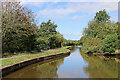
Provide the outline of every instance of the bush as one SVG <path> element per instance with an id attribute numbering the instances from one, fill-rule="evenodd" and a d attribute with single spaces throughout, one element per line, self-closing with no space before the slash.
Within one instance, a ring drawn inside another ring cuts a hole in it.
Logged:
<path id="1" fill-rule="evenodd" d="M 87 53 L 88 52 L 99 52 L 99 49 L 101 45 L 102 41 L 100 39 L 96 38 L 89 37 L 87 38 L 86 39 L 83 44 L 83 47 L 81 48 L 81 52 Z"/>
<path id="2" fill-rule="evenodd" d="M 46 50 L 50 48 L 49 45 L 49 41 L 45 38 L 43 38 L 39 37 L 38 39 L 37 37 L 36 45 L 36 49 L 37 51 Z"/>
<path id="3" fill-rule="evenodd" d="M 118 50 L 115 50 L 115 54 L 120 54 L 120 50 L 116 49 Z"/>
<path id="4" fill-rule="evenodd" d="M 83 45 L 83 43 L 84 43 L 86 38 L 87 38 L 86 34 L 85 36 L 82 36 L 78 43 L 81 45 Z"/>
<path id="5" fill-rule="evenodd" d="M 104 41 L 101 47 L 101 49 L 103 52 L 104 53 L 115 53 L 115 50 L 118 49 L 118 43 L 119 45 L 118 40 L 118 35 L 116 34 L 111 34 L 107 36 Z"/>
<path id="6" fill-rule="evenodd" d="M 91 53 L 95 52 L 98 52 L 99 51 L 99 47 L 97 46 L 92 46 L 88 48 L 89 52 L 93 52 Z"/>

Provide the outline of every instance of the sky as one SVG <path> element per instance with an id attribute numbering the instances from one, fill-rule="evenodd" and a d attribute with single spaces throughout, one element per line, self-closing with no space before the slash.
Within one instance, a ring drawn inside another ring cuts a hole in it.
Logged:
<path id="1" fill-rule="evenodd" d="M 22 1 L 22 4 L 27 7 L 27 8 L 32 10 L 36 16 L 37 21 L 38 19 L 38 24 L 39 24 L 44 21 L 45 22 L 46 22 L 50 19 L 55 22 L 58 26 L 57 29 L 64 37 L 65 38 L 69 40 L 79 40 L 81 38 L 84 28 L 87 28 L 88 22 L 93 19 L 96 13 L 97 12 L 101 10 L 105 9 L 107 12 L 111 17 L 111 21 L 117 22 L 118 20 L 118 4 L 117 0 L 111 0 L 104 2 L 106 1 L 98 0 L 97 2 L 94 0 L 90 2 L 90 0 L 89 1 L 85 0 L 78 1 L 78 0 L 71 1 L 71 0 L 67 1 L 69 0 L 57 0 L 51 1 L 53 0 L 48 0 L 48 2 L 44 0 L 34 0 L 30 1 L 27 0 L 25 1 L 26 0 Z"/>

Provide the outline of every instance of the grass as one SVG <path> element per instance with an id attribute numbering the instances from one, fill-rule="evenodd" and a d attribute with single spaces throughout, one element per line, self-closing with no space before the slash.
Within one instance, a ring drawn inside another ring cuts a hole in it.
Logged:
<path id="1" fill-rule="evenodd" d="M 33 58 L 40 57 L 42 56 L 55 54 L 67 52 L 69 50 L 67 48 L 71 46 L 65 46 L 67 47 L 63 47 L 59 49 L 61 50 L 57 51 L 46 53 L 35 54 L 34 56 L 34 54 L 32 55 L 23 56 L 16 58 L 11 58 L 0 60 L 1 62 L 2 60 L 2 67 L 3 67 L 14 64 L 21 61 Z"/>
<path id="2" fill-rule="evenodd" d="M 12 54 L 8 53 L 4 53 L 2 56 L 2 58 L 4 58 L 16 55 L 21 55 L 28 54 L 33 53 L 31 54 L 38 53 L 37 51 L 31 51 L 29 52 L 25 51 L 23 52 L 11 53 Z M 66 46 L 63 48 L 68 48 L 72 46 Z"/>
<path id="3" fill-rule="evenodd" d="M 25 51 L 23 52 L 11 53 L 12 54 L 8 53 L 4 53 L 2 56 L 3 58 L 12 56 L 17 55 L 21 55 L 33 53 L 36 53 L 38 51 L 33 51 L 29 52 Z"/>

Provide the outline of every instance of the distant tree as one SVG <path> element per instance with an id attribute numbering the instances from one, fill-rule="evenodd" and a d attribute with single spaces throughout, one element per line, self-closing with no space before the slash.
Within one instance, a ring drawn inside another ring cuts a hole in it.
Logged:
<path id="1" fill-rule="evenodd" d="M 63 35 L 62 35 L 58 32 L 56 31 L 57 25 L 53 22 L 51 22 L 51 20 L 46 21 L 48 22 L 42 22 L 40 26 L 38 39 L 37 40 L 37 48 L 38 50 L 41 49 L 39 50 L 43 49 L 41 50 L 47 49 L 51 49 L 56 48 L 64 46 L 63 45 L 64 40 Z"/>
<path id="2" fill-rule="evenodd" d="M 44 37 L 48 37 L 50 35 L 56 34 L 58 32 L 56 31 L 57 25 L 53 23 L 55 22 L 52 23 L 51 20 L 46 21 L 48 22 L 42 22 L 40 26 L 40 31 L 39 29 L 40 33 L 40 36 Z"/>
<path id="3" fill-rule="evenodd" d="M 96 17 L 95 15 L 94 20 L 96 20 L 96 22 L 100 23 L 105 21 L 106 23 L 110 18 L 110 17 L 105 10 L 105 8 L 102 12 L 102 10 L 96 13 Z"/>

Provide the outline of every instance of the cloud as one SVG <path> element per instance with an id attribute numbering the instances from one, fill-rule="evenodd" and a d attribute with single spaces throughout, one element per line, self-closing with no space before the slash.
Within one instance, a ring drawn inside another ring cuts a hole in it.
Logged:
<path id="1" fill-rule="evenodd" d="M 21 3 L 23 5 L 27 5 L 35 7 L 39 7 L 39 8 L 43 6 L 44 4 L 44 2 L 39 2 L 40 1 L 38 0 L 38 3 L 37 1 L 32 1 L 34 0 L 30 1 L 32 0 L 28 1 L 22 0 Z"/>
<path id="2" fill-rule="evenodd" d="M 80 16 L 76 15 L 78 16 L 73 16 L 73 19 L 76 20 L 80 19 L 84 16 Z"/>
<path id="3" fill-rule="evenodd" d="M 79 13 L 77 12 L 83 13 L 87 13 L 85 14 L 89 15 L 93 14 L 99 11 L 100 10 L 106 9 L 107 12 L 113 11 L 117 11 L 118 9 L 118 3 L 116 2 L 99 2 L 95 3 L 96 2 L 92 3 L 67 3 L 67 4 L 62 6 L 62 4 L 60 7 L 60 5 L 53 8 L 51 8 L 51 6 L 55 6 L 53 5 L 50 6 L 50 5 L 44 9 L 39 11 L 38 15 L 42 17 L 53 18 L 64 18 L 68 16 L 72 17 L 72 19 L 78 19 L 82 17 L 85 17 L 85 15 L 83 16 L 78 16 L 80 15 L 76 16 L 78 15 L 72 16 L 70 16 L 70 14 Z"/>
<path id="4" fill-rule="evenodd" d="M 73 9 L 68 8 L 66 9 L 62 8 L 58 8 L 52 9 L 47 8 L 43 10 L 40 10 L 39 14 L 37 15 L 43 15 L 41 16 L 52 18 L 52 17 L 63 18 L 68 15 L 75 12 L 75 10 Z"/>
<path id="5" fill-rule="evenodd" d="M 120 0 L 23 0 L 21 1 L 30 2 L 118 2 Z M 11 1 L 12 1 L 13 0 L 11 0 Z"/>
<path id="6" fill-rule="evenodd" d="M 95 12 L 101 10 L 106 9 L 108 11 L 114 11 L 118 10 L 118 3 L 116 2 L 96 2 L 92 3 L 81 3 L 83 4 L 78 3 L 74 4 L 72 3 L 68 3 L 67 8 L 73 9 L 77 11 L 75 12 L 80 12 L 93 13 L 97 13 Z"/>
<path id="7" fill-rule="evenodd" d="M 86 15 L 83 15 L 79 16 L 81 15 L 76 15 L 72 17 L 73 20 L 77 20 L 82 19 L 86 17 Z M 88 16 L 88 15 L 87 14 L 87 16 Z"/>
<path id="8" fill-rule="evenodd" d="M 82 35 L 82 32 L 76 32 L 74 33 L 70 33 L 62 34 L 66 39 L 79 40 Z"/>

